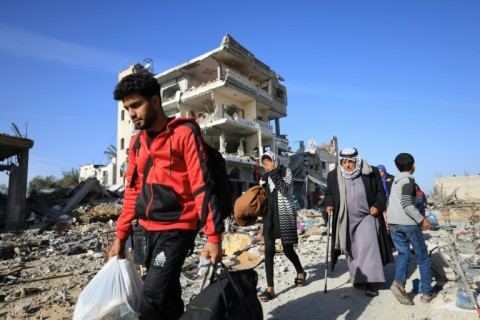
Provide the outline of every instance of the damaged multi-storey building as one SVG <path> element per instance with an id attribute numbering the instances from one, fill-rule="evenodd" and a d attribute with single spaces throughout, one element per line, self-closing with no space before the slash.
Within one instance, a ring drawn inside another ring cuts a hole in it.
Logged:
<path id="1" fill-rule="evenodd" d="M 219 47 L 178 66 L 155 75 L 160 85 L 163 108 L 168 117 L 194 117 L 200 125 L 206 142 L 220 151 L 226 160 L 227 168 L 234 190 L 234 198 L 251 186 L 257 184 L 263 170 L 259 161 L 263 153 L 268 150 L 275 152 L 283 165 L 290 166 L 291 153 L 287 136 L 281 132 L 280 119 L 287 116 L 287 89 L 281 82 L 285 80 L 267 65 L 259 60 L 249 51 L 227 34 L 223 39 Z M 120 102 L 118 106 L 117 181 L 123 181 L 124 172 L 130 138 L 136 129 Z M 311 170 L 295 170 L 296 174 L 295 180 L 304 182 L 307 175 L 319 181 L 327 175 L 321 171 L 328 170 L 330 165 L 321 163 Z M 152 72 L 152 67 L 135 64 L 119 74 L 119 78 L 135 72 Z M 334 151 L 324 160 L 335 163 L 329 158 L 337 156 Z M 302 160 L 295 160 L 305 163 L 301 154 Z M 296 190 L 301 193 L 301 187 Z"/>
<path id="2" fill-rule="evenodd" d="M 291 153 L 290 162 L 290 166 L 293 175 L 294 193 L 300 206 L 304 208 L 317 208 L 320 204 L 321 194 L 325 194 L 326 186 L 326 181 L 328 172 L 334 169 L 337 161 L 338 148 L 337 139 L 334 135 L 329 145 L 325 144 L 317 145 L 314 139 L 309 139 L 308 147 L 304 145 L 304 141 L 299 141 L 300 147 L 295 153 Z"/>

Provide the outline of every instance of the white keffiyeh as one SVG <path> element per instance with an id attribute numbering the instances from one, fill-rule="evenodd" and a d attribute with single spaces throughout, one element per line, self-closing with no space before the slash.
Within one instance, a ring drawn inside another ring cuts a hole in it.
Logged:
<path id="1" fill-rule="evenodd" d="M 339 160 L 339 167 L 342 174 L 346 179 L 353 179 L 357 177 L 361 174 L 362 163 L 362 159 L 358 154 L 358 152 L 356 148 L 350 147 L 348 147 L 343 149 L 340 153 Z M 342 165 L 342 161 L 345 160 L 355 161 L 355 168 L 351 171 L 346 171 L 344 167 Z"/>

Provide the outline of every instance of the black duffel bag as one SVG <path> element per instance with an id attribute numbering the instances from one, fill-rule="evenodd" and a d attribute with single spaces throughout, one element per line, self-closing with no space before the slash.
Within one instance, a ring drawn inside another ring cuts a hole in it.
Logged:
<path id="1" fill-rule="evenodd" d="M 213 272 L 210 280 L 210 284 L 204 289 L 187 304 L 185 313 L 179 318 L 182 320 L 233 319 L 263 320 L 263 310 L 257 294 L 256 286 L 258 281 L 258 275 L 256 271 L 252 269 L 237 271 L 230 271 L 222 262 L 219 267 L 213 266 Z M 210 268 L 209 267 L 202 286 L 203 288 L 208 276 Z"/>

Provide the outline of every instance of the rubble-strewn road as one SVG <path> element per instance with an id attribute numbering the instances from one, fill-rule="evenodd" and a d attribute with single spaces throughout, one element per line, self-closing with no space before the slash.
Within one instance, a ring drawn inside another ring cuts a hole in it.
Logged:
<path id="1" fill-rule="evenodd" d="M 435 308 L 445 304 L 444 300 L 453 298 L 452 292 L 441 293 L 438 298 L 428 305 L 420 303 L 420 293 L 414 297 L 414 306 L 400 305 L 388 288 L 392 280 L 395 272 L 393 264 L 388 265 L 385 269 L 388 283 L 379 286 L 379 296 L 372 298 L 367 297 L 362 289 L 353 288 L 348 282 L 348 271 L 345 260 L 339 260 L 337 269 L 329 274 L 328 280 L 327 293 L 324 293 L 324 264 L 308 263 L 306 269 L 309 273 L 308 285 L 302 288 L 296 288 L 292 286 L 294 274 L 292 270 L 277 278 L 276 282 L 277 298 L 267 303 L 263 303 L 265 319 L 363 319 L 368 320 L 377 319 L 381 320 L 408 319 L 474 319 L 476 315 L 465 311 L 456 312 L 439 310 Z M 418 270 L 411 265 L 412 274 L 406 288 L 409 293 L 412 289 L 411 279 L 419 278 Z"/>
<path id="2" fill-rule="evenodd" d="M 104 256 L 100 245 L 113 236 L 114 223 L 98 223 L 74 224 L 66 234 L 58 235 L 58 231 L 46 231 L 32 230 L 20 235 L 1 235 L 0 250 L 0 319 L 71 319 L 78 295 L 104 263 Z M 301 260 L 308 273 L 307 286 L 300 288 L 294 288 L 293 283 L 295 272 L 289 261 L 281 254 L 276 255 L 275 272 L 276 298 L 270 302 L 262 303 L 265 319 L 452 319 L 473 319 L 477 317 L 474 312 L 464 310 L 452 311 L 438 309 L 455 302 L 455 294 L 458 284 L 453 281 L 433 282 L 442 288 L 437 298 L 430 304 L 421 304 L 418 294 L 414 299 L 415 305 L 407 306 L 399 304 L 389 289 L 389 284 L 383 284 L 379 288 L 379 296 L 372 299 L 365 296 L 363 290 L 353 288 L 347 281 L 348 273 L 345 261 L 341 260 L 337 263 L 337 269 L 328 275 L 328 293 L 324 293 L 325 257 L 326 242 L 325 229 L 319 222 L 319 216 L 299 215 L 307 230 L 300 238 L 300 244 L 297 249 Z M 187 301 L 198 292 L 199 283 L 183 280 L 184 288 L 183 298 Z M 262 247 L 257 244 L 258 228 L 254 226 L 246 230 L 254 240 L 248 251 L 260 255 Z M 472 234 L 472 228 L 462 228 L 455 231 L 465 238 L 465 244 L 479 242 L 478 238 Z M 425 236 L 431 242 L 442 243 L 446 230 L 428 231 Z M 256 269 L 259 274 L 258 292 L 265 288 L 265 276 L 262 262 Z M 412 280 L 420 277 L 413 262 L 406 291 L 412 291 Z M 388 283 L 392 281 L 395 266 L 391 264 L 385 268 Z M 472 261 L 479 261 L 478 256 L 475 252 Z M 471 278 L 479 280 L 478 275 L 471 273 Z"/>

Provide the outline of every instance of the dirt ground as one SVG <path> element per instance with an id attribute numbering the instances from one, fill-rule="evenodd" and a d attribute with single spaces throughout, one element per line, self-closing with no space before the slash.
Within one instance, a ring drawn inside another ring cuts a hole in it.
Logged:
<path id="1" fill-rule="evenodd" d="M 480 318 L 474 310 L 461 309 L 455 306 L 457 283 L 434 278 L 432 285 L 439 295 L 429 304 L 425 304 L 420 301 L 421 294 L 413 293 L 412 279 L 420 279 L 419 271 L 413 258 L 409 268 L 409 275 L 406 286 L 406 290 L 413 299 L 414 305 L 403 305 L 399 303 L 389 289 L 395 274 L 395 267 L 394 263 L 389 264 L 384 268 L 387 283 L 378 285 L 379 296 L 372 298 L 365 296 L 364 290 L 355 288 L 348 282 L 349 274 L 347 265 L 343 255 L 339 260 L 334 271 L 328 270 L 327 279 L 327 293 L 324 292 L 325 286 L 325 255 L 312 259 L 302 254 L 301 250 L 297 250 L 306 270 L 309 274 L 306 286 L 301 288 L 293 287 L 295 272 L 292 265 L 285 273 L 275 272 L 275 289 L 278 297 L 270 301 L 262 303 L 265 319 L 276 320 L 299 319 L 310 319 L 383 320 L 411 319 L 420 320 L 441 320 L 454 319 L 463 320 Z M 259 284 L 261 290 L 265 290 L 265 282 L 263 264 L 256 268 L 260 277 Z M 470 211 L 464 214 L 456 213 L 452 218 L 452 223 L 469 219 L 471 215 Z M 326 243 L 319 243 L 315 252 L 325 252 Z M 445 224 L 443 217 L 437 213 L 440 225 Z M 396 260 L 396 251 L 394 255 Z"/>
<path id="2" fill-rule="evenodd" d="M 353 288 L 348 282 L 348 271 L 345 260 L 340 259 L 334 272 L 329 272 L 327 282 L 327 293 L 324 293 L 325 281 L 324 262 L 320 261 L 316 264 L 305 264 L 305 268 L 308 273 L 307 286 L 300 288 L 293 287 L 293 279 L 295 275 L 292 267 L 284 273 L 275 275 L 277 297 L 271 301 L 262 303 L 264 319 L 278 320 L 303 319 L 345 319 L 350 320 L 363 319 L 368 320 L 377 319 L 381 320 L 410 319 L 433 319 L 438 320 L 455 319 L 462 320 L 478 318 L 475 312 L 451 307 L 457 311 L 451 311 L 439 309 L 448 305 L 445 301 L 446 296 L 439 296 L 429 304 L 420 303 L 419 295 L 414 297 L 415 306 L 400 305 L 388 288 L 393 279 L 394 273 L 394 265 L 390 264 L 385 268 L 387 283 L 379 286 L 379 296 L 372 298 L 366 297 L 363 290 Z M 17 311 L 30 302 L 20 298 L 15 301 L 3 305 L 0 315 L 2 319 L 47 319 L 52 320 L 71 319 L 75 308 L 75 302 L 83 287 L 85 287 L 95 270 L 94 269 L 82 276 L 69 277 L 53 279 L 45 283 L 39 282 L 34 285 L 41 288 L 43 284 L 49 290 L 42 293 L 43 302 L 35 304 L 38 311 L 33 314 L 22 314 Z M 258 292 L 265 288 L 263 264 L 256 268 L 259 275 Z M 412 273 L 407 284 L 407 293 L 413 289 L 411 279 L 419 278 L 418 270 L 412 265 Z M 61 302 L 52 303 L 52 300 L 61 300 L 61 292 L 67 292 L 71 299 Z"/>
<path id="3" fill-rule="evenodd" d="M 327 293 L 324 292 L 325 284 L 325 271 L 323 262 L 305 266 L 309 275 L 306 286 L 298 289 L 292 285 L 295 275 L 293 270 L 283 276 L 275 278 L 277 297 L 271 301 L 262 303 L 265 319 L 344 319 L 348 320 L 359 319 L 371 320 L 376 319 L 387 319 L 391 320 L 400 319 L 433 319 L 437 320 L 450 319 L 473 319 L 478 318 L 474 311 L 460 309 L 453 306 L 453 297 L 440 295 L 429 304 L 420 303 L 420 294 L 412 294 L 412 279 L 419 278 L 418 268 L 411 264 L 410 269 L 411 274 L 406 287 L 407 292 L 413 297 L 414 305 L 403 305 L 399 303 L 389 289 L 395 273 L 394 264 L 386 265 L 385 272 L 387 283 L 379 285 L 379 296 L 372 298 L 365 296 L 364 291 L 353 287 L 348 281 L 348 270 L 345 260 L 339 260 L 335 270 L 328 273 L 327 286 Z M 439 309 L 447 307 L 455 311 Z M 451 302 L 445 302 L 444 298 L 452 300 Z M 264 286 L 264 282 L 259 284 Z M 434 280 L 433 285 L 437 284 Z"/>

